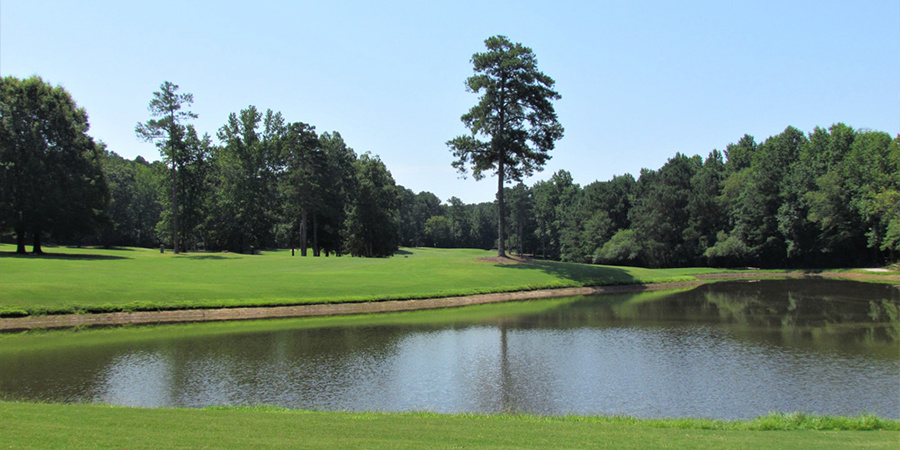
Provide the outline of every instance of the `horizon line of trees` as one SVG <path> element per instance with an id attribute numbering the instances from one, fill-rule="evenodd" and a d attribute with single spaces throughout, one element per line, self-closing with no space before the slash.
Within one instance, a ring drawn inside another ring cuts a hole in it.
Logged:
<path id="1" fill-rule="evenodd" d="M 659 267 L 709 266 L 732 267 L 818 267 L 863 266 L 896 261 L 900 258 L 900 138 L 881 131 L 856 130 L 840 122 L 826 129 L 818 127 L 808 135 L 791 126 L 760 143 L 748 134 L 722 151 L 714 150 L 705 158 L 678 153 L 657 170 L 643 169 L 637 178 L 628 174 L 579 186 L 564 169 L 530 187 L 522 184 L 506 188 L 508 247 L 520 254 L 571 262 Z M 497 214 L 497 208 L 463 204 L 454 197 L 444 206 L 431 193 L 417 194 L 410 210 L 401 209 L 401 217 L 406 219 L 403 245 L 424 244 L 441 247 L 481 247 L 497 235 L 484 228 L 484 217 Z"/>
<path id="2" fill-rule="evenodd" d="M 172 248 L 176 241 L 186 250 L 251 252 L 269 248 L 300 248 L 301 254 L 328 255 L 390 256 L 401 246 L 497 248 L 497 202 L 466 204 L 454 196 L 445 203 L 431 192 L 414 192 L 396 184 L 382 160 L 370 154 L 357 155 L 336 132 L 318 134 L 311 124 L 287 121 L 278 113 L 249 107 L 231 115 L 217 132 L 218 144 L 188 123 L 180 123 L 157 141 L 163 161 L 127 160 L 87 136 L 87 115 L 62 88 L 49 86 L 36 76 L 25 80 L 5 77 L 0 108 L 0 238 L 14 240 L 22 251 L 30 241 L 38 252 L 43 241 L 65 244 Z M 881 131 L 857 130 L 840 123 L 805 134 L 792 126 L 758 144 L 749 134 L 704 158 L 677 153 L 657 170 L 643 169 L 637 177 L 627 174 L 581 186 L 564 169 L 544 181 L 505 187 L 505 247 L 522 254 L 563 261 L 655 267 L 694 266 L 816 267 L 882 264 L 900 258 L 900 138 Z M 37 108 L 40 126 L 28 123 L 21 110 L 43 102 L 53 107 Z"/>
<path id="3" fill-rule="evenodd" d="M 523 184 L 505 188 L 507 202 L 507 247 L 519 254 L 572 262 L 667 267 L 701 265 L 739 267 L 809 267 L 873 265 L 897 260 L 900 255 L 900 139 L 879 131 L 857 130 L 840 123 L 805 134 L 792 127 L 759 143 L 748 134 L 722 151 L 714 150 L 705 158 L 678 153 L 657 170 L 643 169 L 637 178 L 629 174 L 580 186 L 565 169 L 529 187 Z M 467 204 L 453 196 L 446 203 L 429 191 L 416 192 L 397 185 L 395 198 L 397 239 L 400 247 L 497 248 L 497 202 Z M 281 237 L 271 245 L 282 247 L 294 245 Z"/>
<path id="4" fill-rule="evenodd" d="M 227 122 L 217 130 L 218 146 L 207 133 L 201 136 L 188 120 L 198 117 L 186 109 L 193 100 L 191 94 L 179 94 L 177 85 L 165 81 L 154 94 L 149 109 L 153 118 L 136 126 L 137 137 L 157 144 L 163 161 L 125 160 L 88 136 L 87 114 L 61 86 L 53 87 L 36 76 L 22 80 L 9 76 L 0 82 L 0 238 L 13 237 L 21 254 L 30 241 L 34 253 L 42 253 L 41 241 L 48 238 L 59 244 L 156 247 L 162 245 L 177 250 L 226 250 L 245 253 L 276 247 L 300 248 L 304 256 L 311 247 L 314 255 L 390 256 L 398 247 L 398 191 L 395 181 L 381 160 L 368 152 L 358 156 L 336 132 L 317 134 L 314 127 L 302 122 L 287 122 L 278 111 L 260 112 L 254 105 L 228 116 Z"/>

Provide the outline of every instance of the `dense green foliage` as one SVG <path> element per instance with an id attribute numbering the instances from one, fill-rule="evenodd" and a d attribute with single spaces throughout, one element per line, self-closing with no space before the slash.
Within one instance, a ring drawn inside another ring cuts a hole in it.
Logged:
<path id="1" fill-rule="evenodd" d="M 0 142 L 0 237 L 15 236 L 20 253 L 29 239 L 39 254 L 43 238 L 57 243 L 155 247 L 163 244 L 178 251 L 205 249 L 250 253 L 267 248 L 300 248 L 303 255 L 311 244 L 315 256 L 346 253 L 369 256 L 389 256 L 399 246 L 398 190 L 389 171 L 377 157 L 367 154 L 358 158 L 336 132 L 317 135 L 313 127 L 301 122 L 287 123 L 280 114 L 269 110 L 264 115 L 253 106 L 231 115 L 218 132 L 219 146 L 186 122 L 198 116 L 185 108 L 193 102 L 192 94 L 179 94 L 177 85 L 165 81 L 155 93 L 148 108 L 152 118 L 134 128 L 140 139 L 156 143 L 163 161 L 151 164 L 140 158 L 128 162 L 88 137 L 87 115 L 61 87 L 52 87 L 36 76 L 25 80 L 7 77 L 2 80 Z"/>
<path id="2" fill-rule="evenodd" d="M 110 151 L 105 164 L 108 178 L 114 179 L 110 226 L 103 230 L 97 243 L 107 246 L 174 246 L 178 241 L 185 250 L 228 250 L 241 253 L 250 253 L 269 248 L 299 248 L 304 257 L 311 246 L 315 256 L 349 254 L 369 256 L 390 256 L 399 244 L 398 219 L 399 193 L 391 174 L 378 157 L 367 154 L 358 157 L 337 132 L 318 135 L 314 127 L 302 122 L 288 123 L 280 113 L 267 110 L 264 114 L 252 106 L 232 114 L 216 134 L 221 145 L 214 145 L 208 134 L 200 138 L 192 125 L 168 125 L 172 119 L 159 120 L 174 130 L 170 140 L 164 132 L 148 133 L 152 121 L 138 126 L 138 131 L 158 140 L 166 164 L 171 167 L 170 184 L 176 186 L 167 192 L 163 164 L 148 165 L 141 159 L 127 162 Z M 171 83 L 164 83 L 156 97 L 167 97 Z M 177 161 L 168 156 L 169 147 L 179 148 Z M 148 236 L 146 223 L 155 224 L 155 234 Z M 155 194 L 145 187 L 155 184 Z"/>
<path id="3" fill-rule="evenodd" d="M 217 133 L 218 144 L 186 122 L 195 115 L 180 109 L 193 99 L 187 94 L 177 94 L 177 85 L 165 82 L 151 103 L 151 120 L 138 126 L 139 135 L 158 143 L 163 161 L 125 160 L 87 136 L 87 116 L 61 87 L 53 88 L 36 77 L 26 80 L 3 78 L 0 219 L 0 238 L 17 241 L 21 253 L 29 239 L 39 252 L 43 239 L 59 244 L 157 247 L 178 244 L 180 249 L 252 253 L 262 249 L 299 248 L 302 255 L 338 255 L 389 256 L 399 247 L 513 248 L 519 253 L 561 261 L 653 267 L 723 266 L 804 267 L 881 265 L 900 259 L 900 139 L 881 131 L 857 130 L 840 123 L 805 134 L 792 126 L 758 144 L 749 134 L 704 158 L 678 153 L 659 169 L 643 169 L 637 177 L 627 174 L 581 186 L 563 169 L 530 187 L 521 183 L 501 190 L 503 202 L 466 204 L 454 196 L 444 202 L 429 191 L 416 193 L 395 183 L 387 167 L 374 155 L 357 156 L 337 132 L 317 134 L 314 127 L 302 122 L 287 122 L 280 113 L 250 107 L 231 115 Z M 455 139 L 460 169 L 471 163 L 478 177 L 502 161 L 506 180 L 516 180 L 540 168 L 561 129 L 553 120 L 542 124 L 511 121 L 507 130 L 520 140 L 477 141 L 478 133 L 490 136 L 500 115 L 539 111 L 539 106 L 510 103 L 497 110 L 480 103 L 465 117 L 476 135 Z M 494 49 L 478 56 L 472 91 L 484 90 L 481 103 L 518 89 L 541 91 L 544 103 L 554 98 L 550 79 L 536 71 L 534 56 L 528 49 L 498 38 Z M 494 52 L 504 53 L 522 66 L 518 88 L 498 86 Z M 547 127 L 544 146 L 530 144 Z"/>
<path id="4" fill-rule="evenodd" d="M 524 415 L 444 415 L 425 413 L 367 413 L 290 411 L 268 407 L 188 409 L 141 409 L 79 404 L 69 405 L 0 402 L 0 433 L 5 444 L 15 448 L 47 447 L 52 448 L 88 447 L 93 448 L 202 448 L 212 446 L 222 448 L 461 448 L 723 448 L 847 448 L 854 447 L 895 448 L 897 439 L 898 422 L 866 416 L 852 418 L 809 416 L 798 414 L 774 414 L 747 421 L 722 421 L 699 419 L 675 419 L 645 420 L 622 417 L 544 417 Z"/>
<path id="5" fill-rule="evenodd" d="M 534 203 L 531 252 L 568 261 L 671 267 L 699 265 L 788 267 L 873 265 L 896 260 L 900 253 L 900 140 L 880 131 L 854 130 L 841 123 L 827 129 L 818 128 L 808 136 L 792 127 L 758 145 L 750 135 L 727 147 L 724 153 L 715 150 L 705 159 L 678 154 L 657 170 L 642 169 L 638 180 L 626 175 L 580 188 L 566 171 L 557 172 L 549 181 L 536 183 L 530 191 Z"/>
<path id="6" fill-rule="evenodd" d="M 636 180 L 630 173 L 580 187 L 564 169 L 530 187 L 520 184 L 505 191 L 510 200 L 508 244 L 522 253 L 565 261 L 662 267 L 697 266 L 823 267 L 880 265 L 900 258 L 900 139 L 879 131 L 855 130 L 839 122 L 828 129 L 816 128 L 809 136 L 792 127 L 758 145 L 748 134 L 722 151 L 714 150 L 705 158 L 677 154 L 658 170 L 643 169 Z M 423 244 L 444 247 L 477 246 L 480 230 L 476 225 L 475 205 L 463 205 L 451 199 L 449 205 L 427 207 L 431 193 L 406 194 L 416 214 L 401 213 L 404 230 L 419 230 L 428 239 L 404 238 L 405 245 Z M 487 231 L 481 235 L 496 239 L 497 234 Z"/>
<path id="7" fill-rule="evenodd" d="M 312 259 L 292 258 L 290 251 L 264 252 L 260 255 L 194 252 L 173 257 L 150 249 L 132 248 L 114 250 L 57 248 L 44 257 L 16 256 L 11 245 L 0 244 L 0 315 L 15 315 L 40 313 L 93 312 L 273 305 L 422 298 L 565 287 L 693 280 L 691 274 L 712 272 L 708 269 L 642 269 L 541 261 L 524 264 L 503 264 L 476 260 L 491 254 L 483 250 L 404 249 L 402 256 L 374 259 L 342 257 Z"/>
<path id="8" fill-rule="evenodd" d="M 0 232 L 12 232 L 16 237 L 18 253 L 25 253 L 26 235 L 31 238 L 34 253 L 41 253 L 42 235 L 49 234 L 67 240 L 85 234 L 89 234 L 103 223 L 102 211 L 107 203 L 107 186 L 101 169 L 100 158 L 103 151 L 87 133 L 89 128 L 88 116 L 83 108 L 79 108 L 66 90 L 60 86 L 54 87 L 35 76 L 22 80 L 10 76 L 0 79 Z"/>

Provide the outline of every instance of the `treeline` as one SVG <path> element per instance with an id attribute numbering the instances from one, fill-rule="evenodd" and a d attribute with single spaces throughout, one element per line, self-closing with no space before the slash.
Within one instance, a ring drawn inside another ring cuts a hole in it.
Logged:
<path id="1" fill-rule="evenodd" d="M 651 267 L 706 266 L 808 267 L 877 265 L 900 257 L 900 138 L 879 131 L 855 130 L 843 124 L 836 124 L 827 129 L 817 128 L 807 136 L 793 126 L 759 144 L 748 134 L 722 151 L 715 150 L 705 159 L 677 154 L 658 170 L 643 169 L 637 179 L 628 174 L 580 187 L 565 170 L 529 188 L 522 186 L 507 190 L 510 199 L 511 247 L 526 253 L 567 261 L 635 265 Z"/>
<path id="2" fill-rule="evenodd" d="M 0 166 L 0 235 L 14 236 L 21 252 L 27 240 L 39 251 L 42 238 L 57 242 L 112 246 L 173 247 L 177 242 L 183 250 L 250 252 L 268 248 L 294 248 L 317 255 L 389 256 L 400 246 L 497 248 L 498 209 L 495 203 L 467 204 L 454 197 L 444 203 L 431 192 L 414 192 L 396 184 L 385 165 L 372 154 L 357 155 L 337 132 L 319 133 L 307 123 L 286 121 L 280 113 L 249 107 L 230 116 L 217 132 L 218 144 L 186 122 L 193 116 L 183 109 L 193 100 L 165 82 L 151 103 L 152 120 L 137 126 L 138 134 L 159 145 L 162 161 L 126 160 L 87 137 L 87 116 L 60 87 L 51 87 L 36 77 L 25 80 L 3 78 Z M 507 247 L 519 253 L 565 261 L 657 267 L 694 266 L 820 267 L 880 264 L 900 258 L 900 136 L 837 124 L 806 134 L 792 126 L 759 144 L 749 135 L 704 158 L 677 154 L 658 170 L 643 169 L 637 178 L 627 174 L 581 186 L 565 170 L 529 187 L 521 184 L 504 189 Z"/>
<path id="3" fill-rule="evenodd" d="M 336 132 L 319 134 L 307 123 L 286 121 L 281 114 L 270 110 L 262 113 L 252 106 L 231 115 L 217 132 L 218 146 L 207 133 L 201 136 L 188 121 L 196 116 L 185 109 L 194 101 L 189 94 L 178 94 L 178 86 L 166 81 L 150 102 L 151 120 L 137 125 L 135 134 L 158 145 L 163 161 L 150 163 L 143 159 L 125 160 L 88 136 L 87 113 L 76 105 L 64 88 L 51 86 L 36 76 L 25 80 L 5 76 L 0 85 L 3 94 L 0 106 L 0 235 L 13 236 L 21 253 L 30 241 L 36 254 L 41 252 L 41 240 L 49 238 L 58 243 L 115 246 L 163 246 L 192 250 L 227 250 L 246 253 L 267 248 L 300 248 L 302 254 L 329 255 L 389 256 L 397 250 L 399 243 L 399 191 L 390 173 L 379 158 L 368 153 L 357 155 Z"/>
<path id="4" fill-rule="evenodd" d="M 214 145 L 209 136 L 199 137 L 193 126 L 187 126 L 182 155 L 177 170 L 179 228 L 178 239 L 183 250 L 226 250 L 245 253 L 268 248 L 298 248 L 304 256 L 309 248 L 314 256 L 350 254 L 364 256 L 385 256 L 393 254 L 399 245 L 398 214 L 398 189 L 390 173 L 378 157 L 367 153 L 358 156 L 337 132 L 317 134 L 315 128 L 300 122 L 286 123 L 281 114 L 270 110 L 263 114 L 252 106 L 230 116 L 217 134 L 222 145 Z M 171 169 L 161 162 L 149 163 L 139 157 L 132 162 L 109 151 L 102 161 L 110 192 L 109 219 L 99 238 L 104 245 L 125 246 L 157 246 L 161 243 L 171 248 L 174 213 L 170 189 Z"/>
<path id="5" fill-rule="evenodd" d="M 827 129 L 816 128 L 809 136 L 792 126 L 760 143 L 747 134 L 721 151 L 715 150 L 705 158 L 677 154 L 658 170 L 643 169 L 636 180 L 630 173 L 581 187 L 564 169 L 530 187 L 521 184 L 505 190 L 509 248 L 521 254 L 573 262 L 661 267 L 696 266 L 812 267 L 873 265 L 900 258 L 900 138 L 879 131 L 855 130 L 840 122 Z M 400 211 L 403 245 L 488 248 L 496 243 L 496 207 L 492 204 L 466 205 L 454 197 L 445 205 L 432 194 L 403 191 Z"/>

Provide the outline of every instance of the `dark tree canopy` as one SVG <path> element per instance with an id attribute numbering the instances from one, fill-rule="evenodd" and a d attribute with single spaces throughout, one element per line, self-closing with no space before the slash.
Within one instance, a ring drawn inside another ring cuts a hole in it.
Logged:
<path id="1" fill-rule="evenodd" d="M 26 235 L 32 236 L 33 253 L 42 253 L 41 238 L 45 233 L 64 238 L 69 238 L 95 230 L 104 220 L 103 211 L 108 203 L 108 191 L 101 167 L 101 149 L 87 133 L 89 128 L 87 112 L 78 107 L 67 91 L 60 86 L 52 86 L 36 76 L 22 80 L 9 76 L 0 80 L 0 231 L 12 230 L 17 235 L 17 252 L 24 253 Z"/>
<path id="2" fill-rule="evenodd" d="M 393 177 L 379 158 L 368 153 L 363 153 L 356 162 L 356 175 L 353 198 L 348 209 L 348 249 L 353 256 L 380 257 L 390 256 L 398 249 L 399 235 L 397 223 L 399 196 Z"/>
<path id="3" fill-rule="evenodd" d="M 498 174 L 498 256 L 505 256 L 504 239 L 505 226 L 504 183 L 518 181 L 540 169 L 551 158 L 548 153 L 563 134 L 563 127 L 559 124 L 551 101 L 561 97 L 553 88 L 555 83 L 553 79 L 538 70 L 536 57 L 530 48 L 511 42 L 504 36 L 494 36 L 485 41 L 488 52 L 474 54 L 472 58 L 475 74 L 466 81 L 467 91 L 480 95 L 479 102 L 460 118 L 470 131 L 470 135 L 459 136 L 447 142 L 457 160 L 452 165 L 463 174 L 470 168 L 475 179 L 482 179 L 486 171 Z"/>

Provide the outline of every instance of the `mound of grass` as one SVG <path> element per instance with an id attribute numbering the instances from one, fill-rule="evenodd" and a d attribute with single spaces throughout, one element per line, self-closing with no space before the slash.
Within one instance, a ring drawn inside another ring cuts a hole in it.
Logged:
<path id="1" fill-rule="evenodd" d="M 491 256 L 492 252 L 467 249 L 406 249 L 392 258 L 373 259 L 346 257 L 292 257 L 289 250 L 250 255 L 215 253 L 160 254 L 158 250 L 132 248 L 111 250 L 93 249 L 47 248 L 47 255 L 15 255 L 13 245 L 0 245 L 0 316 L 12 317 L 33 314 L 87 313 L 125 311 L 285 305 L 394 299 L 414 299 L 578 286 L 668 282 L 692 280 L 692 274 L 715 271 L 711 269 L 647 269 L 538 261 L 523 263 L 486 262 L 478 259 Z"/>

